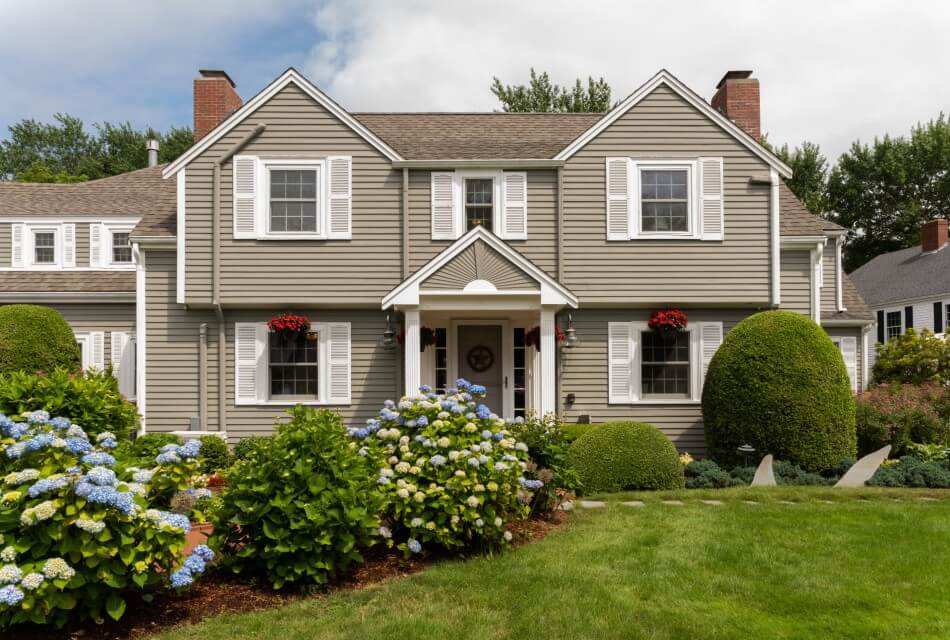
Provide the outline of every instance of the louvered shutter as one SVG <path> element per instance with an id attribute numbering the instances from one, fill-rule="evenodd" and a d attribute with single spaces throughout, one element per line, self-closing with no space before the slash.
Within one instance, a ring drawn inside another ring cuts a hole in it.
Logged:
<path id="1" fill-rule="evenodd" d="M 630 323 L 622 322 L 609 322 L 608 327 L 608 403 L 628 403 L 634 400 L 634 352 L 633 329 Z"/>
<path id="2" fill-rule="evenodd" d="M 99 370 L 103 370 L 105 367 L 104 342 L 105 341 L 104 332 L 89 332 L 91 348 L 91 363 L 92 367 Z"/>
<path id="3" fill-rule="evenodd" d="M 350 404 L 351 386 L 351 360 L 350 323 L 328 323 L 325 330 L 327 342 L 326 350 L 327 358 L 327 404 L 340 405 Z"/>
<path id="4" fill-rule="evenodd" d="M 13 224 L 11 231 L 11 266 L 14 268 L 23 268 L 25 265 L 25 249 L 24 245 L 25 231 L 25 225 L 21 224 Z"/>
<path id="5" fill-rule="evenodd" d="M 101 248 L 103 243 L 102 239 L 103 233 L 103 225 L 96 223 L 91 223 L 89 230 L 90 243 L 89 256 L 89 267 L 94 268 L 99 267 L 101 263 Z"/>
<path id="6" fill-rule="evenodd" d="M 629 175 L 630 171 L 630 158 L 606 158 L 606 197 L 607 219 L 607 240 L 628 240 L 633 235 L 630 226 L 630 205 L 629 201 L 630 185 Z"/>
<path id="7" fill-rule="evenodd" d="M 527 174 L 523 172 L 503 172 L 502 228 L 503 236 L 506 239 L 522 240 L 527 238 Z"/>
<path id="8" fill-rule="evenodd" d="M 115 379 L 119 379 L 119 373 L 121 369 L 121 365 L 123 352 L 128 339 L 127 333 L 122 332 L 112 331 L 110 335 L 110 361 Z"/>
<path id="9" fill-rule="evenodd" d="M 702 240 L 722 240 L 724 234 L 723 167 L 723 159 L 719 157 L 707 157 L 698 159 L 701 175 L 701 204 L 700 208 L 701 220 Z"/>
<path id="10" fill-rule="evenodd" d="M 933 302 L 933 317 L 934 333 L 938 334 L 943 333 L 944 329 L 943 306 L 942 302 Z"/>
<path id="11" fill-rule="evenodd" d="M 723 324 L 720 322 L 706 322 L 701 324 L 700 331 L 702 367 L 702 372 L 701 383 L 703 383 L 707 374 L 710 363 L 713 357 L 723 340 Z"/>
<path id="12" fill-rule="evenodd" d="M 904 311 L 904 323 L 903 332 L 907 332 L 907 329 L 914 328 L 914 306 L 905 306 Z"/>
<path id="13" fill-rule="evenodd" d="M 453 240 L 458 236 L 456 221 L 455 172 L 431 172 L 432 240 Z"/>
<path id="14" fill-rule="evenodd" d="M 882 309 L 876 312 L 877 322 L 877 343 L 885 343 L 885 313 Z"/>
<path id="15" fill-rule="evenodd" d="M 857 381 L 857 339 L 854 337 L 842 337 L 840 340 L 840 348 L 852 387 L 855 392 L 858 390 Z"/>
<path id="16" fill-rule="evenodd" d="M 75 224 L 71 223 L 65 223 L 62 225 L 63 249 L 63 267 L 76 267 L 75 257 L 76 253 L 76 241 Z"/>
<path id="17" fill-rule="evenodd" d="M 112 368 L 113 376 L 118 382 L 120 392 L 128 399 L 134 398 L 134 382 L 135 378 L 134 365 L 134 354 L 132 338 L 129 333 L 114 331 L 110 335 L 110 360 Z"/>
<path id="18" fill-rule="evenodd" d="M 232 196 L 233 200 L 233 237 L 239 239 L 256 238 L 256 223 L 258 175 L 258 165 L 256 156 L 234 156 L 232 169 L 233 183 Z"/>
<path id="19" fill-rule="evenodd" d="M 264 358 L 267 341 L 267 329 L 265 323 L 235 323 L 235 404 L 240 405 L 256 404 L 262 397 L 260 390 L 264 388 L 266 373 Z"/>
<path id="20" fill-rule="evenodd" d="M 327 236 L 332 239 L 348 239 L 352 237 L 352 158 L 348 156 L 332 156 L 328 158 L 329 171 L 329 183 L 328 229 Z"/>

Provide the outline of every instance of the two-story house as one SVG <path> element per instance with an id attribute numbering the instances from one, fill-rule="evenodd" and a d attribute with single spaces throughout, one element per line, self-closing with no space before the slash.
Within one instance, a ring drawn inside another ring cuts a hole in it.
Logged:
<path id="1" fill-rule="evenodd" d="M 165 183 L 174 186 L 174 207 L 151 207 L 131 233 L 136 272 L 137 398 L 147 431 L 217 431 L 232 439 L 269 431 L 276 417 L 294 403 L 331 407 L 352 423 L 374 416 L 384 401 L 429 385 L 441 390 L 461 376 L 487 386 L 489 406 L 505 417 L 557 410 L 567 421 L 644 420 L 660 426 L 681 449 L 702 452 L 701 392 L 706 366 L 728 329 L 757 310 L 787 307 L 821 323 L 840 346 L 856 391 L 863 387 L 870 313 L 841 269 L 841 228 L 810 215 L 783 183 L 791 170 L 759 143 L 759 85 L 749 72 L 728 72 L 710 103 L 663 70 L 606 114 L 465 113 L 350 113 L 291 68 L 244 103 L 225 72 L 205 71 L 195 81 L 195 146 L 161 170 Z M 267 319 L 285 310 L 309 315 L 314 334 L 287 341 L 267 331 Z M 651 310 L 682 308 L 690 320 L 683 334 L 664 342 L 646 327 Z"/>

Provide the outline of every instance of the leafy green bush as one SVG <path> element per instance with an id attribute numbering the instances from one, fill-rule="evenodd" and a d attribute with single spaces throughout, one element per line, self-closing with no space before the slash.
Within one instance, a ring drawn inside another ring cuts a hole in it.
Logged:
<path id="1" fill-rule="evenodd" d="M 880 384 L 859 395 L 857 399 L 857 430 L 858 450 L 861 456 L 889 444 L 892 446 L 891 456 L 898 457 L 910 452 L 909 447 L 912 443 L 946 445 L 950 442 L 950 389 L 936 384 L 913 385 L 909 384 Z"/>
<path id="2" fill-rule="evenodd" d="M 21 371 L 27 373 L 48 372 L 60 367 L 72 372 L 80 371 L 81 365 L 81 353 L 72 330 L 63 317 L 52 308 L 34 305 L 16 304 L 0 307 L 0 373 Z"/>
<path id="3" fill-rule="evenodd" d="M 913 457 L 925 462 L 939 461 L 943 461 L 947 460 L 947 453 L 945 445 L 939 444 L 926 444 L 910 443 L 907 447 L 907 452 L 909 456 Z"/>
<path id="4" fill-rule="evenodd" d="M 950 470 L 945 462 L 931 461 L 922 461 L 914 457 L 904 456 L 895 464 L 880 467 L 872 478 L 866 483 L 871 486 L 909 487 L 950 488 Z"/>
<path id="5" fill-rule="evenodd" d="M 562 426 L 566 441 L 570 444 L 598 425 L 590 423 L 567 423 Z"/>
<path id="6" fill-rule="evenodd" d="M 181 438 L 173 434 L 162 432 L 150 432 L 138 436 L 135 440 L 122 442 L 116 451 L 116 456 L 123 464 L 135 466 L 149 466 L 153 463 L 156 456 L 160 454 L 164 446 L 171 444 L 182 444 Z"/>
<path id="7" fill-rule="evenodd" d="M 247 459 L 258 446 L 265 443 L 269 440 L 270 436 L 249 436 L 241 439 L 234 445 L 233 456 L 235 461 Z"/>
<path id="8" fill-rule="evenodd" d="M 694 461 L 685 466 L 684 471 L 686 488 L 692 489 L 723 488 L 748 484 L 735 477 L 721 467 L 711 459 L 704 459 Z"/>
<path id="9" fill-rule="evenodd" d="M 590 493 L 631 489 L 676 489 L 685 487 L 684 472 L 677 451 L 668 438 L 656 426 L 637 422 L 610 422 L 599 425 L 572 443 L 569 450 L 568 462 L 578 473 L 585 492 Z"/>
<path id="10" fill-rule="evenodd" d="M 428 385 L 421 387 L 418 395 L 402 398 L 398 404 L 388 400 L 377 418 L 368 421 L 366 427 L 352 428 L 348 432 L 363 445 L 358 452 L 378 461 L 378 485 L 384 501 L 384 525 L 380 534 L 407 554 L 422 552 L 424 543 L 454 551 L 470 547 L 495 548 L 505 544 L 513 537 L 506 527 L 509 520 L 528 515 L 531 491 L 542 488 L 542 480 L 524 478 L 522 474 L 528 463 L 528 446 L 514 437 L 504 421 L 478 400 L 485 396 L 485 387 L 459 379 L 446 395 L 435 394 Z"/>
<path id="11" fill-rule="evenodd" d="M 200 468 L 203 473 L 210 474 L 225 470 L 232 464 L 232 457 L 225 440 L 215 435 L 208 435 L 200 438 L 202 445 L 202 449 L 201 456 L 199 460 Z"/>
<path id="12" fill-rule="evenodd" d="M 510 425 L 513 437 L 527 445 L 530 462 L 526 471 L 527 477 L 541 481 L 544 485 L 536 490 L 531 503 L 532 513 L 538 515 L 550 515 L 560 506 L 564 492 L 576 491 L 581 487 L 578 473 L 567 464 L 567 456 L 569 443 L 563 427 L 554 414 L 548 414 L 541 418 L 531 414 L 524 420 L 518 419 Z"/>
<path id="13" fill-rule="evenodd" d="M 848 375 L 841 354 L 824 331 L 810 319 L 797 313 L 782 311 L 767 311 L 750 316 L 730 330 L 710 363 L 704 384 L 702 406 L 707 446 L 711 458 L 732 464 L 742 459 L 736 450 L 742 444 L 749 444 L 762 454 L 771 453 L 778 459 L 787 460 L 812 471 L 830 467 L 841 459 L 856 454 L 855 404 Z"/>
<path id="14" fill-rule="evenodd" d="M 322 585 L 330 578 L 344 574 L 356 564 L 362 562 L 361 549 L 373 543 L 379 527 L 379 495 L 375 488 L 374 469 L 368 458 L 359 455 L 346 436 L 340 417 L 329 411 L 298 406 L 290 409 L 291 421 L 278 426 L 274 436 L 262 442 L 227 472 L 227 482 L 218 512 L 213 515 L 214 532 L 209 542 L 212 547 L 225 552 L 225 562 L 236 574 L 265 576 L 275 589 L 288 585 Z"/>
<path id="15" fill-rule="evenodd" d="M 692 462 L 685 467 L 686 487 L 691 489 L 712 488 L 721 488 L 750 485 L 757 468 L 749 466 L 741 466 L 726 470 L 710 459 L 705 459 Z M 787 461 L 774 461 L 773 470 L 778 485 L 832 485 L 854 464 L 854 459 L 848 459 L 820 474 L 809 472 Z"/>
<path id="16" fill-rule="evenodd" d="M 888 340 L 886 344 L 880 345 L 873 369 L 873 377 L 876 383 L 895 383 L 918 384 L 930 383 L 942 385 L 950 385 L 950 337 L 937 337 L 930 331 L 925 329 L 921 334 L 910 327 L 904 334 Z"/>
<path id="17" fill-rule="evenodd" d="M 27 621 L 59 627 L 71 619 L 101 620 L 107 615 L 118 620 L 125 611 L 128 594 L 168 584 L 177 589 L 189 585 L 213 555 L 207 547 L 201 547 L 179 567 L 186 535 L 190 527 L 187 518 L 153 508 L 157 486 L 186 486 L 182 481 L 195 473 L 200 445 L 196 440 L 160 453 L 153 469 L 113 469 L 115 458 L 108 452 L 118 446 L 114 435 L 103 431 L 92 442 L 82 428 L 61 417 L 51 418 L 45 410 L 27 414 L 23 423 L 0 415 L 0 475 L 4 486 L 0 503 L 0 586 L 0 628 Z"/>
<path id="18" fill-rule="evenodd" d="M 136 406 L 125 399 L 119 391 L 118 383 L 110 373 L 97 371 L 74 374 L 63 368 L 56 368 L 45 374 L 14 372 L 0 374 L 0 412 L 9 415 L 18 415 L 25 412 L 43 410 L 80 424 L 86 432 L 93 436 L 107 431 L 113 434 L 122 442 L 138 429 L 139 418 Z"/>

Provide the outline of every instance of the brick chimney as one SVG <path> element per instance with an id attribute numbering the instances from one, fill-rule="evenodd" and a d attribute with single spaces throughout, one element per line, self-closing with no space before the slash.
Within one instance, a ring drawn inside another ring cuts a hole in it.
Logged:
<path id="1" fill-rule="evenodd" d="M 930 252 L 938 250 L 948 243 L 948 220 L 940 218 L 926 222 L 921 229 L 921 248 L 922 252 Z"/>
<path id="2" fill-rule="evenodd" d="M 199 77 L 194 80 L 194 121 L 193 134 L 196 142 L 206 135 L 219 124 L 242 106 L 243 102 L 240 96 L 235 92 L 235 84 L 225 71 L 202 69 Z"/>
<path id="3" fill-rule="evenodd" d="M 711 105 L 731 120 L 757 141 L 761 139 L 760 110 L 760 91 L 758 79 L 750 78 L 753 72 L 749 70 L 735 70 L 726 72 L 717 86 L 717 90 L 711 101 Z"/>

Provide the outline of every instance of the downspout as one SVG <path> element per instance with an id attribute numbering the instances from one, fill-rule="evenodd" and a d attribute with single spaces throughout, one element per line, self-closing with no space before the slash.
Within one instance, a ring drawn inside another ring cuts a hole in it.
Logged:
<path id="1" fill-rule="evenodd" d="M 771 305 L 774 309 L 780 307 L 781 303 L 780 278 L 780 219 L 779 196 L 780 178 L 776 169 L 772 168 L 770 172 L 770 235 Z"/>
<path id="2" fill-rule="evenodd" d="M 402 219 L 402 279 L 404 280 L 409 277 L 410 261 L 410 234 L 409 211 L 409 169 L 404 167 L 402 170 L 402 205 L 401 209 Z"/>
<path id="3" fill-rule="evenodd" d="M 207 379 L 207 334 L 208 326 L 206 322 L 199 325 L 199 429 L 203 432 L 207 431 L 207 404 L 208 400 Z"/>
<path id="4" fill-rule="evenodd" d="M 563 283 L 563 229 L 564 225 L 563 204 L 563 178 L 564 170 L 562 165 L 556 169 L 557 190 L 556 203 L 556 245 L 555 249 L 556 271 L 556 278 L 559 283 Z M 563 355 L 560 349 L 556 349 L 556 360 L 557 374 L 555 378 L 555 400 L 554 409 L 556 413 L 560 415 L 562 408 L 561 404 L 562 392 L 562 377 L 564 364 Z M 557 315 L 555 321 L 557 325 Z"/>
<path id="5" fill-rule="evenodd" d="M 217 377 L 218 389 L 218 431 L 223 432 L 227 430 L 226 412 L 227 408 L 227 371 L 226 328 L 220 293 L 221 236 L 220 227 L 220 181 L 221 167 L 245 146 L 266 129 L 266 124 L 260 123 L 220 158 L 215 161 L 213 168 L 212 213 L 212 303 L 214 307 L 218 328 L 218 373 Z"/>

